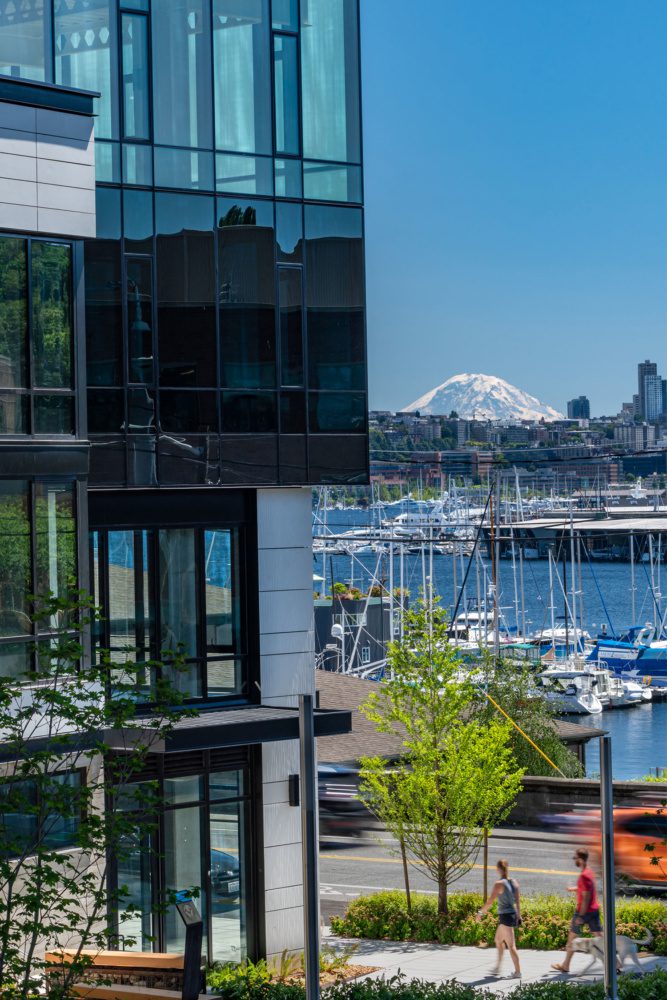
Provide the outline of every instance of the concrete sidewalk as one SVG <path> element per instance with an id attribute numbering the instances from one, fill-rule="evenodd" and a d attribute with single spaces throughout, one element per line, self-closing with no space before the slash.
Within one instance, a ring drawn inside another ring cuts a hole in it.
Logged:
<path id="1" fill-rule="evenodd" d="M 591 960 L 585 955 L 575 955 L 571 965 L 572 973 L 567 976 L 550 969 L 551 963 L 563 961 L 563 951 L 554 952 L 527 950 L 519 951 L 523 978 L 507 978 L 512 970 L 511 959 L 506 955 L 500 977 L 492 977 L 491 971 L 496 959 L 496 948 L 461 947 L 426 943 L 378 941 L 339 938 L 331 935 L 325 935 L 322 942 L 336 948 L 352 945 L 360 946 L 350 961 L 380 967 L 380 971 L 367 978 L 376 978 L 402 973 L 409 979 L 417 978 L 438 983 L 454 979 L 459 982 L 485 988 L 501 995 L 510 991 L 522 982 L 543 982 L 554 980 L 581 982 L 594 982 L 602 979 L 602 969 L 599 963 L 595 964 L 589 973 L 582 974 Z M 647 972 L 659 967 L 667 970 L 667 959 L 644 954 L 639 960 L 643 970 Z M 631 973 L 633 966 L 627 962 L 626 971 Z"/>

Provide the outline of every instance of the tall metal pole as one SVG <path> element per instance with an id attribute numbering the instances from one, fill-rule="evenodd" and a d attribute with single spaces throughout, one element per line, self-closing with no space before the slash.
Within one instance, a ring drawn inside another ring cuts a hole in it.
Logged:
<path id="1" fill-rule="evenodd" d="M 316 760 L 314 730 L 314 699 L 312 694 L 300 694 L 299 700 L 300 767 L 301 793 L 302 871 L 304 906 L 304 968 L 306 984 L 306 1000 L 319 1000 L 320 995 L 319 974 L 319 884 L 318 858 Z"/>
<path id="2" fill-rule="evenodd" d="M 604 931 L 604 980 L 606 1000 L 618 1000 L 617 983 L 616 948 L 615 885 L 614 862 L 613 807 L 612 742 L 610 736 L 606 735 L 601 738 L 600 755 L 601 808 L 602 830 L 603 903 Z"/>

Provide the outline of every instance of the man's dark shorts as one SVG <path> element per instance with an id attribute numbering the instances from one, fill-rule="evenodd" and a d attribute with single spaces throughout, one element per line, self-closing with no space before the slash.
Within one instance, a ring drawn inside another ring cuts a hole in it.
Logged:
<path id="1" fill-rule="evenodd" d="M 498 916 L 499 923 L 504 926 L 513 927 L 517 927 L 519 922 L 515 913 L 499 913 Z"/>
<path id="2" fill-rule="evenodd" d="M 601 932 L 602 928 L 601 926 L 599 910 L 594 910 L 589 912 L 582 917 L 575 915 L 572 919 L 570 927 L 571 931 L 576 934 L 580 934 L 586 926 L 591 933 Z"/>

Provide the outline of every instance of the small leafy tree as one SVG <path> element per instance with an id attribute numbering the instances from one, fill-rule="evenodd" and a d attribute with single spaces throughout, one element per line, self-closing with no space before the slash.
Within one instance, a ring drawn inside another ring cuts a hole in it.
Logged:
<path id="1" fill-rule="evenodd" d="M 415 609 L 404 612 L 404 640 L 389 645 L 390 678 L 361 708 L 379 731 L 400 736 L 405 752 L 399 765 L 389 768 L 382 758 L 363 758 L 360 787 L 371 810 L 406 849 L 411 862 L 426 870 L 437 884 L 439 913 L 448 916 L 448 888 L 471 869 L 486 830 L 507 816 L 521 784 L 522 770 L 517 767 L 510 747 L 510 725 L 501 720 L 476 718 L 472 710 L 476 692 L 472 677 L 449 640 L 446 616 L 437 603 L 430 609 L 421 601 Z"/>
<path id="2" fill-rule="evenodd" d="M 34 620 L 42 637 L 36 645 L 37 665 L 26 677 L 0 677 L 0 826 L 0 994 L 8 1000 L 30 1000 L 38 994 L 52 1000 L 64 1000 L 70 996 L 70 987 L 88 963 L 82 950 L 108 948 L 109 937 L 139 914 L 126 884 L 110 890 L 107 880 L 107 864 L 127 858 L 137 845 L 137 809 L 142 811 L 142 830 L 150 829 L 158 800 L 154 783 L 135 780 L 182 715 L 181 697 L 169 682 L 175 671 L 181 670 L 182 656 L 172 655 L 168 666 L 157 662 L 134 662 L 132 649 L 125 651 L 123 663 L 114 663 L 107 653 L 98 654 L 93 663 L 84 661 L 84 635 L 97 613 L 84 594 L 66 598 L 49 597 L 38 602 Z M 72 961 L 48 972 L 45 954 L 62 948 L 72 951 Z M 151 716 L 137 720 L 137 700 L 152 702 Z M 198 887 L 178 887 L 197 895 Z"/>
<path id="3" fill-rule="evenodd" d="M 528 664 L 523 665 L 501 658 L 494 662 L 492 656 L 487 655 L 483 661 L 484 685 L 479 688 L 475 701 L 481 719 L 490 720 L 497 716 L 497 710 L 492 702 L 486 697 L 486 692 L 540 749 L 563 775 L 574 778 L 584 776 L 584 769 L 576 755 L 560 739 L 554 725 L 555 714 L 535 686 L 534 674 Z M 528 774 L 535 776 L 553 776 L 556 772 L 549 762 L 513 726 L 510 732 L 510 743 L 516 763 Z"/>

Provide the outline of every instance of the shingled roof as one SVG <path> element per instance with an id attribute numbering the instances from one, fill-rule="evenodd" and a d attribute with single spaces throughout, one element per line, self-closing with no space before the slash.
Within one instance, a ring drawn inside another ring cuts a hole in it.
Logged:
<path id="1" fill-rule="evenodd" d="M 348 764 L 354 767 L 361 756 L 383 756 L 390 760 L 400 756 L 403 748 L 402 740 L 395 735 L 377 732 L 374 725 L 359 711 L 359 707 L 373 691 L 378 691 L 378 682 L 363 680 L 354 676 L 316 669 L 316 688 L 319 694 L 319 706 L 323 708 L 352 710 L 352 731 L 343 735 L 320 737 L 318 741 L 318 759 L 320 763 Z M 604 734 L 600 729 L 555 719 L 554 725 L 559 736 L 574 749 L 574 745 L 585 743 Z"/>

